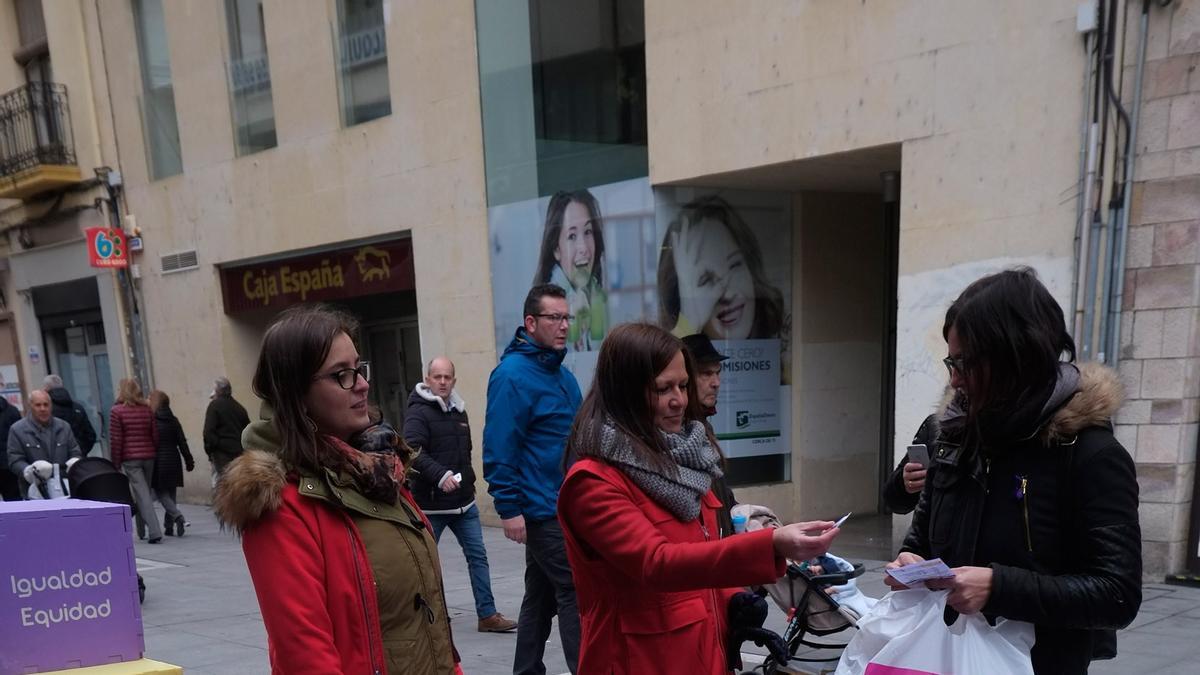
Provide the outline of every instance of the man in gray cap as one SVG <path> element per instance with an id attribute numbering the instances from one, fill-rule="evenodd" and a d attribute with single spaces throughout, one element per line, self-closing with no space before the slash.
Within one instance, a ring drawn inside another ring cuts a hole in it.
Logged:
<path id="1" fill-rule="evenodd" d="M 730 358 L 717 351 L 708 336 L 699 333 L 684 337 L 683 341 L 691 355 L 695 368 L 695 375 L 698 397 L 705 410 L 706 417 L 710 417 L 716 414 L 717 399 L 721 383 L 721 374 L 722 362 Z"/>
<path id="2" fill-rule="evenodd" d="M 717 351 L 708 336 L 701 334 L 691 334 L 682 339 L 694 365 L 694 377 L 699 401 L 707 418 L 716 414 L 718 395 L 721 384 L 721 376 L 722 362 L 730 358 Z M 717 514 L 719 537 L 725 537 L 733 533 L 731 509 L 736 504 L 736 500 L 724 477 L 713 480 L 712 490 L 723 504 Z M 705 424 L 711 428 L 706 419 Z"/>

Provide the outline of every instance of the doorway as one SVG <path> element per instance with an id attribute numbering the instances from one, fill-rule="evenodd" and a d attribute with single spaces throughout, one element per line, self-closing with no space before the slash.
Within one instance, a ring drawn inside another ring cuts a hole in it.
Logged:
<path id="1" fill-rule="evenodd" d="M 363 328 L 365 358 L 371 362 L 372 378 L 369 394 L 370 402 L 380 410 L 384 421 L 390 423 L 398 430 L 402 430 L 409 395 L 423 376 L 418 324 L 415 319 L 366 324 Z"/>

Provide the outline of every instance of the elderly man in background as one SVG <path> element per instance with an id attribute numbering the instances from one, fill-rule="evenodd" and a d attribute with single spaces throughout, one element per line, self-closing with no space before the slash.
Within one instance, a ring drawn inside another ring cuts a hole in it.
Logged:
<path id="1" fill-rule="evenodd" d="M 12 425 L 8 435 L 6 448 L 9 469 L 22 480 L 21 490 L 24 495 L 31 485 L 36 485 L 42 496 L 47 498 L 51 495 L 46 484 L 52 477 L 55 464 L 59 467 L 60 478 L 65 479 L 67 470 L 83 455 L 68 423 L 53 416 L 51 398 L 45 390 L 35 390 L 29 393 L 30 414 Z"/>
<path id="2" fill-rule="evenodd" d="M 96 433 L 87 413 L 81 405 L 72 398 L 59 375 L 51 374 L 44 378 L 43 388 L 49 395 L 52 402 L 52 412 L 55 417 L 67 422 L 83 455 L 87 455 L 92 449 L 97 439 Z"/>
<path id="3" fill-rule="evenodd" d="M 214 473 L 218 478 L 229 463 L 243 452 L 241 440 L 242 431 L 249 425 L 249 417 L 244 407 L 232 397 L 231 383 L 224 376 L 215 379 L 212 399 L 207 408 L 203 430 L 203 443 L 205 451 L 212 465 Z"/>

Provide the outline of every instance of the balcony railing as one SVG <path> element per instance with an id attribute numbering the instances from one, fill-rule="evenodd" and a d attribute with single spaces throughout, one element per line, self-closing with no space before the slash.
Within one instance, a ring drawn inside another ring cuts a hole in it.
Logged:
<path id="1" fill-rule="evenodd" d="M 15 194 L 0 195 L 21 197 L 55 185 L 35 180 L 30 184 L 31 173 L 43 167 L 72 167 L 74 176 L 78 176 L 66 86 L 59 84 L 44 82 L 31 82 L 0 96 L 0 179 L 6 193 L 16 190 Z M 59 179 L 50 183 L 62 184 L 62 171 Z M 18 189 L 18 183 L 27 183 L 23 188 Z"/>

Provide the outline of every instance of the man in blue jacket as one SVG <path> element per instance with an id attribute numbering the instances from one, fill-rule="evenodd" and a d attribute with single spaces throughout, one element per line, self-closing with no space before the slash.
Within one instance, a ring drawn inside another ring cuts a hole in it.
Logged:
<path id="1" fill-rule="evenodd" d="M 524 320 L 489 379 L 483 444 L 484 476 L 507 538 L 526 546 L 525 592 L 518 621 L 514 675 L 546 673 L 542 660 L 553 618 L 557 613 L 563 649 L 571 672 L 576 672 L 580 639 L 580 625 L 573 581 L 556 512 L 558 492 L 564 477 L 563 459 L 566 441 L 575 415 L 582 401 L 577 379 L 562 365 L 571 318 L 564 289 L 549 283 L 532 287 L 524 303 Z"/>

